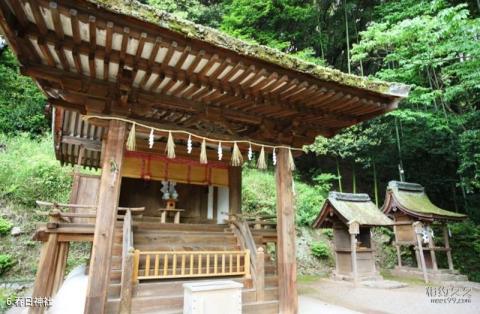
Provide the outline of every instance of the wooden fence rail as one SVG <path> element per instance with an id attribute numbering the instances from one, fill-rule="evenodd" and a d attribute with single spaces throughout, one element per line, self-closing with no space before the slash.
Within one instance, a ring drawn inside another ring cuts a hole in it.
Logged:
<path id="1" fill-rule="evenodd" d="M 123 235 L 122 266 L 121 285 L 121 289 L 120 314 L 131 314 L 131 308 L 133 287 L 134 281 L 133 282 L 134 264 L 134 258 L 132 222 L 132 214 L 130 210 L 126 208 L 123 224 Z"/>
<path id="2" fill-rule="evenodd" d="M 135 250 L 134 255 L 134 272 L 133 277 L 134 281 L 138 280 L 151 279 L 186 278 L 193 277 L 206 277 L 235 276 L 242 275 L 250 279 L 250 250 L 238 251 L 143 251 Z"/>

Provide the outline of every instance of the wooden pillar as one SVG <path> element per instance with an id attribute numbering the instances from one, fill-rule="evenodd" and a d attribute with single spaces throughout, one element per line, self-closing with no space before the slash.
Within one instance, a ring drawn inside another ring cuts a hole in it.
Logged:
<path id="1" fill-rule="evenodd" d="M 423 226 L 421 222 L 418 221 L 413 223 L 413 230 L 414 228 L 417 244 L 417 250 L 420 263 L 424 278 L 425 283 L 429 283 L 428 279 L 426 266 L 425 259 L 423 252 L 422 240 L 421 237 Z M 418 259 L 417 262 L 418 264 Z"/>
<path id="2" fill-rule="evenodd" d="M 241 213 L 241 200 L 242 178 L 242 167 L 236 167 L 230 166 L 228 171 L 229 179 L 229 201 L 230 213 Z"/>
<path id="3" fill-rule="evenodd" d="M 444 223 L 442 227 L 443 227 L 443 230 L 444 242 L 447 256 L 448 264 L 449 269 L 452 270 L 454 269 L 452 257 L 451 250 L 449 243 L 449 238 L 448 227 L 446 223 Z"/>
<path id="4" fill-rule="evenodd" d="M 65 274 L 65 270 L 67 262 L 69 247 L 69 242 L 60 242 L 58 246 L 58 250 L 57 261 L 55 267 L 55 272 L 52 291 L 52 296 L 56 296 L 55 295 L 60 287 L 62 285 Z"/>
<path id="5" fill-rule="evenodd" d="M 355 234 L 350 234 L 351 246 L 351 257 L 352 271 L 352 275 L 354 286 L 358 286 L 358 278 L 357 263 L 356 244 L 357 243 L 356 236 Z"/>
<path id="6" fill-rule="evenodd" d="M 32 298 L 39 297 L 43 298 L 51 296 L 51 288 L 53 285 L 53 281 L 55 272 L 56 258 L 58 251 L 58 235 L 55 233 L 51 233 L 47 241 L 42 246 L 40 258 L 39 262 L 32 294 Z M 28 312 L 29 314 L 38 313 L 43 313 L 45 308 L 43 307 L 31 307 Z"/>
<path id="7" fill-rule="evenodd" d="M 395 244 L 397 256 L 398 267 L 402 267 L 401 255 L 401 251 L 400 246 L 401 245 Z"/>
<path id="8" fill-rule="evenodd" d="M 395 239 L 395 243 L 394 244 L 396 248 L 397 257 L 397 261 L 398 267 L 402 267 L 401 254 L 400 245 L 396 244 L 398 243 L 397 229 L 396 224 L 397 221 L 395 217 L 394 219 L 394 223 L 393 227 Z"/>
<path id="9" fill-rule="evenodd" d="M 419 249 L 415 249 L 414 251 L 418 269 L 422 270 L 422 263 L 421 261 Z M 413 238 L 414 246 L 416 245 L 418 246 L 417 235 L 417 231 L 415 228 L 415 221 L 412 225 Z M 421 231 L 420 229 L 419 231 Z M 415 244 L 416 242 L 417 244 Z"/>
<path id="10" fill-rule="evenodd" d="M 121 290 L 120 307 L 120 311 L 119 309 L 120 314 L 131 314 L 131 308 L 133 289 L 134 256 L 134 249 L 129 247 L 128 252 L 125 256 L 124 265 L 122 268 Z"/>
<path id="11" fill-rule="evenodd" d="M 358 233 L 359 235 L 359 224 L 355 221 L 351 221 L 349 224 L 350 243 L 351 245 L 351 257 L 352 277 L 355 288 L 356 287 L 358 286 L 358 277 L 357 256 L 357 239 L 356 237 Z"/>
<path id="12" fill-rule="evenodd" d="M 125 122 L 114 120 L 110 120 L 109 125 L 104 156 L 102 164 L 102 172 L 100 184 L 94 238 L 92 248 L 92 255 L 90 263 L 88 284 L 85 308 L 84 314 L 99 314 L 104 313 L 106 304 L 111 264 L 111 256 L 114 238 L 114 230 L 116 219 L 118 202 L 120 193 L 121 173 L 124 151 L 125 138 L 127 131 Z"/>
<path id="13" fill-rule="evenodd" d="M 256 253 L 255 277 L 255 284 L 257 301 L 260 302 L 264 301 L 265 295 L 265 271 L 264 264 L 265 258 L 264 251 L 263 247 L 259 246 Z"/>
<path id="14" fill-rule="evenodd" d="M 376 262 L 375 255 L 376 257 L 377 250 L 376 246 L 373 240 L 372 231 L 373 230 L 369 229 L 370 240 L 370 244 L 372 251 L 371 255 L 372 257 L 372 268 L 374 273 L 377 273 Z"/>
<path id="15" fill-rule="evenodd" d="M 434 271 L 437 271 L 438 269 L 438 265 L 437 265 L 435 249 L 434 248 L 435 246 L 432 234 L 432 230 L 430 226 L 430 225 L 427 226 L 428 234 L 428 240 L 429 238 L 428 246 L 430 250 L 430 254 L 432 262 L 432 267 Z"/>
<path id="16" fill-rule="evenodd" d="M 293 181 L 291 169 L 289 169 L 288 160 L 289 153 L 288 149 L 280 148 L 278 150 L 276 170 L 276 188 L 277 210 L 277 254 L 279 289 L 278 288 L 279 302 L 279 313 L 284 314 L 296 314 L 298 310 L 296 280 L 296 261 L 295 238 L 296 233 L 295 228 L 294 200 L 292 186 Z"/>

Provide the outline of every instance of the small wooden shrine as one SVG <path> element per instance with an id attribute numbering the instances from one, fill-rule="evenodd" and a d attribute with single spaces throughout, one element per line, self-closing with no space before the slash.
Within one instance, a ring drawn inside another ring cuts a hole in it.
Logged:
<path id="1" fill-rule="evenodd" d="M 387 187 L 385 200 L 382 210 L 384 213 L 394 220 L 395 248 L 396 246 L 398 264 L 395 271 L 399 274 L 423 276 L 426 282 L 430 276 L 433 280 L 442 278 L 442 276 L 454 274 L 454 269 L 449 242 L 448 222 L 460 221 L 466 218 L 466 215 L 453 212 L 442 209 L 434 205 L 428 197 L 423 186 L 417 183 L 413 183 L 394 181 L 390 181 Z M 401 246 L 414 248 L 416 260 L 419 271 L 402 265 Z M 439 253 L 446 254 L 448 263 L 448 271 L 439 271 L 436 255 Z M 440 225 L 443 233 L 439 236 L 435 235 L 432 228 L 434 224 Z"/>
<path id="2" fill-rule="evenodd" d="M 44 241 L 33 292 L 33 297 L 49 297 L 55 294 L 63 279 L 69 242 L 86 241 L 92 245 L 84 313 L 168 313 L 181 310 L 184 301 L 179 280 L 227 277 L 243 282 L 246 288 L 242 307 L 245 313 L 297 313 L 294 195 L 292 189 L 293 155 L 320 135 L 330 137 L 347 127 L 394 110 L 409 91 L 409 86 L 372 80 L 306 62 L 274 49 L 241 41 L 216 30 L 183 20 L 134 0 L 0 0 L 0 32 L 18 59 L 22 74 L 32 77 L 45 95 L 52 110 L 55 153 L 62 164 L 102 169 L 100 177 L 75 173 L 71 201 L 51 215 L 52 222 L 37 229 L 37 240 Z M 276 174 L 277 228 L 256 230 L 229 218 L 241 214 L 241 164 L 255 155 L 261 170 L 274 163 Z M 273 242 L 276 247 L 276 256 L 270 258 L 261 248 Z M 170 190 L 173 183 L 178 196 L 173 209 Z M 163 181 L 169 182 L 169 188 L 161 193 Z M 32 308 L 30 312 L 39 313 L 44 309 Z"/>
<path id="3" fill-rule="evenodd" d="M 371 200 L 367 194 L 356 194 L 333 192 L 330 193 L 313 225 L 316 228 L 333 228 L 333 235 L 336 266 L 334 273 L 334 278 L 342 280 L 352 280 L 356 282 L 360 280 L 368 280 L 380 278 L 380 276 L 375 266 L 375 256 L 374 247 L 371 238 L 371 227 L 378 226 L 389 226 L 393 223 L 389 218 L 385 216 Z"/>

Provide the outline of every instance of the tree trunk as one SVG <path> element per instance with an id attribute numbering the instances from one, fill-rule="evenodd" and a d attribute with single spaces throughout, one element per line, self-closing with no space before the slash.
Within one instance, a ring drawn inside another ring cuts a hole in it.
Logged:
<path id="1" fill-rule="evenodd" d="M 352 166 L 352 187 L 353 193 L 356 193 L 356 173 L 355 164 L 353 161 Z"/>
<path id="2" fill-rule="evenodd" d="M 378 198 L 378 185 L 377 178 L 376 165 L 374 160 L 372 163 L 373 169 L 373 173 L 374 187 L 374 191 L 375 203 L 378 208 L 379 201 Z"/>
<path id="3" fill-rule="evenodd" d="M 344 6 L 345 24 L 346 37 L 347 53 L 347 63 L 348 73 L 351 74 L 350 57 L 349 37 L 348 23 L 347 8 L 346 4 L 346 0 L 343 1 Z"/>
<path id="4" fill-rule="evenodd" d="M 342 192 L 343 192 L 342 183 L 342 179 L 340 171 L 340 167 L 338 159 L 338 157 L 336 157 L 336 163 L 337 173 L 338 181 L 339 191 Z"/>
<path id="5" fill-rule="evenodd" d="M 404 169 L 402 160 L 401 147 L 400 137 L 398 125 L 397 118 L 395 118 L 395 126 L 396 134 L 397 146 L 399 158 L 399 171 L 400 181 L 404 181 L 404 172 L 403 174 Z"/>

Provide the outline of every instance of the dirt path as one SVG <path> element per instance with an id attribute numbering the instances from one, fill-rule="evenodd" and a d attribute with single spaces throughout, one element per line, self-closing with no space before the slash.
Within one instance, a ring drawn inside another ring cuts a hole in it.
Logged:
<path id="1" fill-rule="evenodd" d="M 470 303 L 456 304 L 446 304 L 432 303 L 432 298 L 427 295 L 427 287 L 419 285 L 411 285 L 403 288 L 395 289 L 380 289 L 361 287 L 355 289 L 351 283 L 343 282 L 338 282 L 327 279 L 320 279 L 314 282 L 299 284 L 299 290 L 300 294 L 310 299 L 316 299 L 325 303 L 351 310 L 364 313 L 375 314 L 387 313 L 392 314 L 449 314 L 453 313 L 462 314 L 480 314 L 480 292 L 475 290 L 468 289 L 463 291 L 460 289 L 462 295 L 468 291 Z M 453 298 L 446 300 L 452 302 Z M 337 313 L 336 310 L 329 313 Z M 339 314 L 344 312 L 338 311 Z"/>

